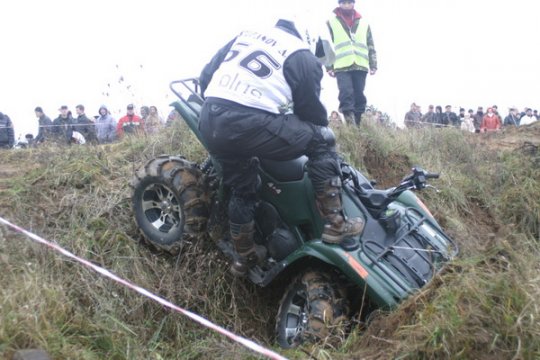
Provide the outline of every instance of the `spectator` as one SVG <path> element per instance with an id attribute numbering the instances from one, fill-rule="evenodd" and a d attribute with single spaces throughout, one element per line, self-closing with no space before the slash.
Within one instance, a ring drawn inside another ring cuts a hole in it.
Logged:
<path id="1" fill-rule="evenodd" d="M 537 120 L 540 120 L 540 119 L 539 119 L 540 115 L 538 115 L 538 110 L 533 110 L 533 115 Z"/>
<path id="2" fill-rule="evenodd" d="M 460 125 L 464 120 L 465 116 L 465 110 L 464 108 L 460 108 L 459 110 L 458 119 L 459 117 L 459 121 Z"/>
<path id="3" fill-rule="evenodd" d="M 62 105 L 59 110 L 60 114 L 53 122 L 52 134 L 55 140 L 58 144 L 71 144 L 72 134 L 73 128 L 72 126 L 74 121 L 71 115 L 71 113 L 66 105 Z"/>
<path id="4" fill-rule="evenodd" d="M 326 70 L 331 77 L 336 77 L 339 93 L 338 97 L 340 110 L 344 115 L 346 123 L 359 125 L 362 115 L 365 111 L 367 100 L 364 94 L 367 73 L 374 75 L 377 69 L 377 58 L 370 26 L 366 20 L 354 8 L 355 0 L 338 0 L 339 6 L 333 10 L 334 15 L 327 23 L 335 50 L 336 59 L 333 65 Z"/>
<path id="5" fill-rule="evenodd" d="M 447 105 L 445 108 L 444 119 L 444 124 L 446 125 L 450 125 L 456 127 L 460 127 L 460 121 L 457 115 L 453 112 L 452 113 L 452 109 L 451 105 Z"/>
<path id="6" fill-rule="evenodd" d="M 85 107 L 82 105 L 76 105 L 76 112 L 78 116 L 76 120 L 74 121 L 73 130 L 78 132 L 84 137 L 85 141 L 96 145 L 97 141 L 96 130 L 94 121 L 88 118 L 85 113 Z"/>
<path id="7" fill-rule="evenodd" d="M 181 117 L 179 113 L 174 109 L 172 109 L 169 114 L 166 121 L 166 127 L 168 127 L 172 126 L 173 123 L 178 122 L 181 120 Z"/>
<path id="8" fill-rule="evenodd" d="M 147 123 L 147 119 L 150 113 L 150 108 L 147 106 L 142 106 L 140 110 L 141 118 L 145 124 Z"/>
<path id="9" fill-rule="evenodd" d="M 519 111 L 515 108 L 511 108 L 510 107 L 508 116 L 505 117 L 503 125 L 506 126 L 519 126 L 520 124 L 520 120 L 518 112 Z"/>
<path id="10" fill-rule="evenodd" d="M 500 117 L 496 115 L 492 108 L 488 108 L 487 113 L 484 117 L 481 126 L 481 132 L 496 131 L 497 131 L 501 128 L 501 124 Z"/>
<path id="11" fill-rule="evenodd" d="M 13 147 L 15 143 L 14 130 L 12 122 L 8 115 L 4 114 L 0 112 L 0 148 L 8 148 L 8 149 Z"/>
<path id="12" fill-rule="evenodd" d="M 144 124 L 143 120 L 139 116 L 135 114 L 134 109 L 134 105 L 130 103 L 127 107 L 127 114 L 123 117 L 119 119 L 117 126 L 117 134 L 120 139 L 125 134 L 139 134 L 144 132 Z"/>
<path id="13" fill-rule="evenodd" d="M 446 120 L 443 113 L 442 112 L 442 107 L 440 106 L 436 106 L 435 110 L 434 121 L 435 126 L 439 128 L 443 126 L 447 125 Z"/>
<path id="14" fill-rule="evenodd" d="M 422 116 L 421 118 L 421 122 L 425 124 L 431 124 L 435 123 L 435 118 L 434 105 L 430 105 L 429 104 L 427 113 Z"/>
<path id="15" fill-rule="evenodd" d="M 500 120 L 501 119 L 502 121 L 502 118 L 499 113 L 498 110 L 498 106 L 496 105 L 494 105 L 490 108 L 492 108 L 494 114 L 498 116 Z"/>
<path id="16" fill-rule="evenodd" d="M 520 119 L 525 116 L 528 108 L 526 106 L 522 112 L 521 112 L 519 116 L 520 118 Z"/>
<path id="17" fill-rule="evenodd" d="M 484 107 L 479 106 L 475 115 L 474 116 L 473 121 L 475 128 L 475 132 L 478 133 L 480 132 L 481 125 L 484 117 L 483 108 Z"/>
<path id="18" fill-rule="evenodd" d="M 520 121 L 520 125 L 528 125 L 533 123 L 537 121 L 536 117 L 533 116 L 533 114 L 532 109 L 528 108 L 527 107 L 525 114 L 521 119 Z"/>
<path id="19" fill-rule="evenodd" d="M 34 147 L 35 141 L 33 134 L 29 134 L 31 133 L 27 134 L 26 133 L 25 138 L 26 142 L 28 145 L 28 147 Z"/>
<path id="20" fill-rule="evenodd" d="M 468 132 L 475 133 L 475 127 L 473 122 L 473 118 L 472 118 L 470 113 L 466 113 L 468 114 L 464 114 L 464 117 L 462 122 L 461 123 L 461 129 Z"/>
<path id="21" fill-rule="evenodd" d="M 53 132 L 52 122 L 50 118 L 44 114 L 43 109 L 39 106 L 35 108 L 35 113 L 39 123 L 38 134 L 34 141 L 35 144 L 43 143 L 44 141 L 48 140 Z"/>
<path id="22" fill-rule="evenodd" d="M 343 123 L 342 119 L 338 112 L 334 110 L 335 111 L 332 111 L 328 119 L 329 125 L 330 126 L 333 128 L 340 128 Z"/>
<path id="23" fill-rule="evenodd" d="M 110 114 L 106 106 L 102 105 L 99 109 L 99 116 L 96 120 L 96 131 L 97 139 L 100 144 L 113 142 L 116 138 L 116 121 Z"/>
<path id="24" fill-rule="evenodd" d="M 148 134 L 153 134 L 158 132 L 159 130 L 163 125 L 163 121 L 159 115 L 156 107 L 154 106 L 150 106 L 149 111 L 149 113 L 145 121 L 144 117 L 143 120 L 146 127 L 146 130 Z"/>
<path id="25" fill-rule="evenodd" d="M 412 103 L 409 111 L 406 113 L 404 121 L 406 127 L 409 128 L 415 128 L 419 127 L 419 124 L 422 116 L 417 105 L 414 103 Z"/>

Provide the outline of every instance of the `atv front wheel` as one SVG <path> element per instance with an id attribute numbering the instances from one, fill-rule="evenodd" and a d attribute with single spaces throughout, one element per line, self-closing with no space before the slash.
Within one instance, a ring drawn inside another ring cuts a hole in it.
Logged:
<path id="1" fill-rule="evenodd" d="M 345 288 L 329 274 L 318 271 L 308 271 L 295 279 L 286 291 L 280 303 L 276 323 L 276 332 L 278 344 L 284 348 L 293 348 L 305 342 L 316 342 L 323 341 L 334 344 L 344 338 L 349 317 L 349 302 L 347 298 Z"/>
<path id="2" fill-rule="evenodd" d="M 182 241 L 195 238 L 203 234 L 208 216 L 207 195 L 205 191 L 201 172 L 195 164 L 179 157 L 168 156 L 164 155 L 151 160 L 137 170 L 132 182 L 134 190 L 132 200 L 133 209 L 136 222 L 146 240 L 154 246 L 172 254 L 176 254 L 180 248 Z"/>

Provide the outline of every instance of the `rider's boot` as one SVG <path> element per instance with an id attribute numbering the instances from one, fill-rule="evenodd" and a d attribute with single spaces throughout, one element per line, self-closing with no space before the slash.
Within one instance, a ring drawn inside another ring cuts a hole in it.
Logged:
<path id="1" fill-rule="evenodd" d="M 235 249 L 238 255 L 238 259 L 231 264 L 231 272 L 236 276 L 240 277 L 246 275 L 249 269 L 258 263 L 263 261 L 266 256 L 266 248 L 263 246 L 255 244 L 254 239 L 254 221 L 244 224 L 238 224 L 230 223 L 230 232 L 232 241 Z"/>
<path id="2" fill-rule="evenodd" d="M 324 226 L 322 236 L 322 240 L 327 243 L 334 244 L 340 244 L 344 238 L 355 236 L 361 233 L 364 227 L 364 222 L 361 217 L 349 218 L 345 218 L 342 207 L 341 192 L 341 178 L 335 177 L 322 184 L 316 193 L 316 198 L 318 207 L 321 214 L 327 222 Z"/>

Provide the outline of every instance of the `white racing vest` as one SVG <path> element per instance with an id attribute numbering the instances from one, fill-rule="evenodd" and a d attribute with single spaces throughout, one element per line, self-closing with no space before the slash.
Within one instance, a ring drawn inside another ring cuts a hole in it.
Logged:
<path id="1" fill-rule="evenodd" d="M 284 77 L 283 64 L 290 55 L 299 50 L 308 48 L 300 39 L 277 28 L 265 32 L 243 31 L 236 39 L 229 52 L 212 77 L 212 79 L 205 92 L 205 97 L 217 97 L 238 103 L 250 107 L 264 110 L 276 114 L 288 112 L 292 107 L 292 95 L 291 90 Z"/>

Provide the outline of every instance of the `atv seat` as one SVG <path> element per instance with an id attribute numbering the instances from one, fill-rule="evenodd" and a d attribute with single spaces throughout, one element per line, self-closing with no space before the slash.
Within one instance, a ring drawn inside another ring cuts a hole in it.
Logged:
<path id="1" fill-rule="evenodd" d="M 262 169 L 275 179 L 282 182 L 299 181 L 304 177 L 304 171 L 305 165 L 308 160 L 308 157 L 304 155 L 292 160 L 286 161 L 277 161 L 265 159 L 260 159 Z M 335 148 L 336 142 L 335 135 L 331 128 L 327 127 L 319 127 L 322 136 L 330 148 Z"/>
<path id="2" fill-rule="evenodd" d="M 303 179 L 304 175 L 304 171 L 305 165 L 308 160 L 307 156 L 302 156 L 293 160 L 285 161 L 277 161 L 266 159 L 260 159 L 260 164 L 261 168 L 273 178 L 278 181 L 282 182 L 286 182 L 299 181 Z"/>

